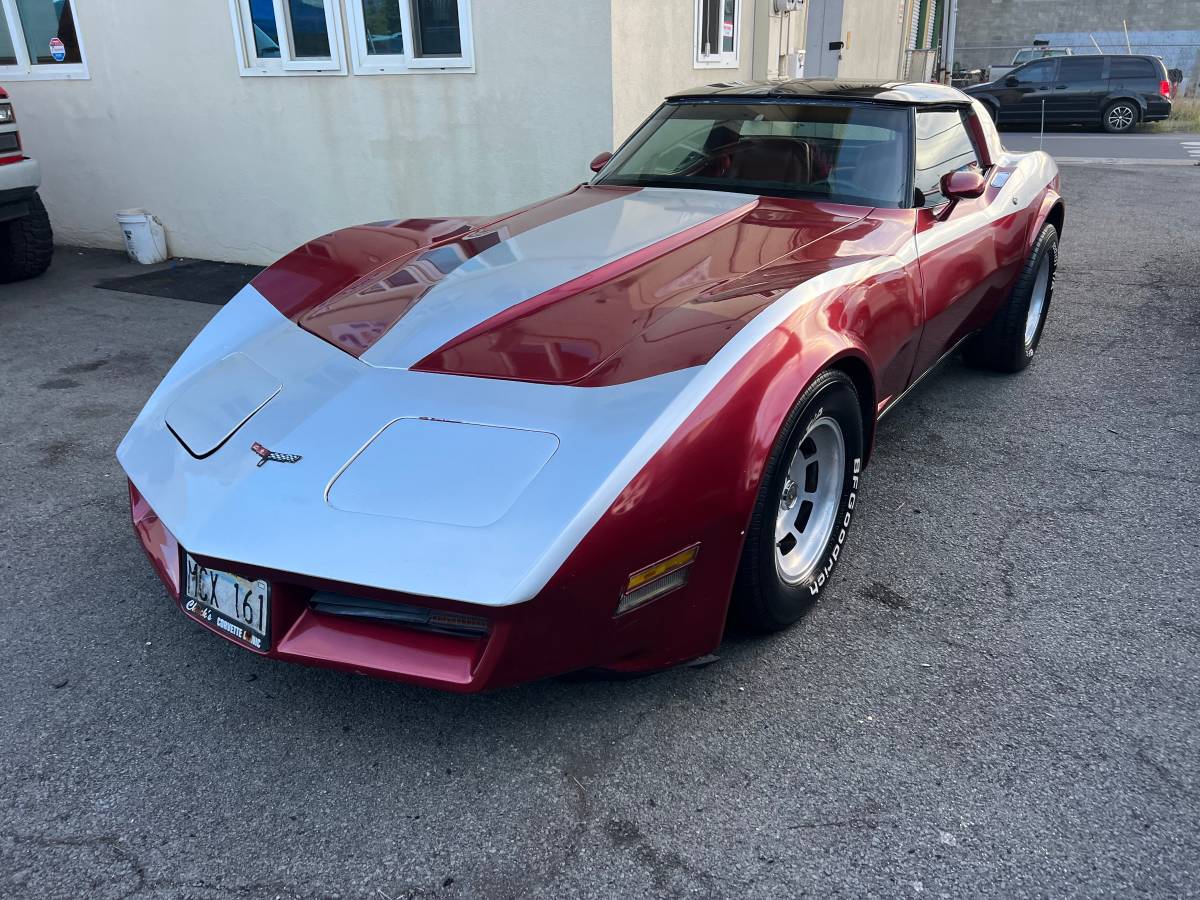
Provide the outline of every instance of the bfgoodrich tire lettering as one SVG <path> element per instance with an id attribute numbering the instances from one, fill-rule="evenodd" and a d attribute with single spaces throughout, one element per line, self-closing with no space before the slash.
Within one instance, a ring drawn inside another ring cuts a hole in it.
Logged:
<path id="1" fill-rule="evenodd" d="M 1008 373 L 1020 371 L 1029 365 L 1041 340 L 1049 307 L 1053 296 L 1054 278 L 1058 262 L 1058 234 L 1053 224 L 1046 223 L 1042 228 L 1030 251 L 1009 297 L 997 311 L 990 323 L 964 347 L 964 358 L 970 365 Z"/>
<path id="2" fill-rule="evenodd" d="M 732 614 L 737 622 L 756 631 L 781 630 L 797 621 L 823 594 L 844 552 L 861 486 L 864 431 L 859 401 L 852 380 L 842 371 L 832 370 L 820 374 L 794 403 L 769 456 L 747 532 L 733 599 Z M 797 553 L 795 564 L 787 559 Z M 827 499 L 828 509 L 820 506 Z"/>

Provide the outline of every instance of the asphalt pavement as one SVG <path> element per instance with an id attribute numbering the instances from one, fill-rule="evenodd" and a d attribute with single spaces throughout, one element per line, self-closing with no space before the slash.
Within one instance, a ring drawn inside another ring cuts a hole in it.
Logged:
<path id="1" fill-rule="evenodd" d="M 1003 143 L 1010 149 L 1020 151 L 1043 149 L 1062 163 L 1084 163 L 1109 161 L 1127 164 L 1144 163 L 1156 165 L 1200 165 L 1200 133 L 1134 133 L 1118 135 L 1080 129 L 1041 133 L 1036 130 L 1006 130 L 1001 134 Z"/>
<path id="2" fill-rule="evenodd" d="M 1068 210 L 1057 288 L 1040 354 L 1026 373 L 1004 378 L 950 363 L 882 423 L 845 562 L 819 607 L 798 627 L 772 638 L 727 637 L 715 663 L 633 680 L 559 679 L 483 696 L 458 696 L 263 660 L 204 631 L 173 608 L 129 529 L 125 484 L 112 452 L 142 403 L 214 306 L 93 289 L 96 281 L 137 271 L 115 253 L 61 250 L 46 277 L 0 290 L 0 897 L 142 898 L 775 897 L 1174 897 L 1200 894 L 1200 464 L 1200 255 L 1196 253 L 1200 171 L 1178 167 L 1065 167 Z"/>

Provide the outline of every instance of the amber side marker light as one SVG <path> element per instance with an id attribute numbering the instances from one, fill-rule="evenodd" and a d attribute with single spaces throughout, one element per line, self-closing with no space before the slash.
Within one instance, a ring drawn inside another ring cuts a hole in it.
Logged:
<path id="1" fill-rule="evenodd" d="M 615 614 L 620 615 L 685 585 L 690 575 L 691 566 L 697 558 L 700 544 L 697 543 L 667 558 L 633 573 L 629 578 L 619 601 Z"/>

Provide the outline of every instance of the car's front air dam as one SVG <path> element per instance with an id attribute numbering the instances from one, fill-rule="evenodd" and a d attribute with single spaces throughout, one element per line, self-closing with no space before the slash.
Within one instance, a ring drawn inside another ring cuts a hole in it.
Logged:
<path id="1" fill-rule="evenodd" d="M 530 601 L 506 607 L 489 607 L 364 588 L 192 554 L 201 565 L 271 583 L 270 649 L 264 654 L 235 641 L 243 649 L 269 657 L 458 692 L 474 692 L 522 683 L 586 668 L 602 668 L 631 672 L 661 669 L 711 651 L 720 640 L 722 622 L 700 613 L 708 599 L 700 585 L 715 583 L 702 554 L 689 585 L 626 614 L 614 616 L 624 577 L 616 572 L 552 583 Z M 490 629 L 485 637 L 465 637 L 315 611 L 309 601 L 319 591 L 487 618 Z M 179 608 L 183 611 L 179 581 L 181 548 L 131 481 L 129 487 L 135 532 Z M 212 625 L 194 620 L 216 635 L 233 640 Z"/>

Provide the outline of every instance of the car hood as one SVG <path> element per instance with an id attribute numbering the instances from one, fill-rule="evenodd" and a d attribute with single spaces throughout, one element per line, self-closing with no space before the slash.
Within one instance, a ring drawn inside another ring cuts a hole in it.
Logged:
<path id="1" fill-rule="evenodd" d="M 336 232 L 297 250 L 258 277 L 254 286 L 302 328 L 375 367 L 474 375 L 551 383 L 576 383 L 599 370 L 632 341 L 653 328 L 659 333 L 696 327 L 695 310 L 717 294 L 728 299 L 743 279 L 750 294 L 762 293 L 746 276 L 862 218 L 866 209 L 805 201 L 774 200 L 747 194 L 679 189 L 582 186 L 574 191 L 495 220 L 454 220 L 414 240 L 412 220 Z M 714 332 L 707 354 L 720 348 L 719 335 Z M 704 312 L 723 317 L 710 305 Z M 688 357 L 682 365 L 705 361 Z"/>

